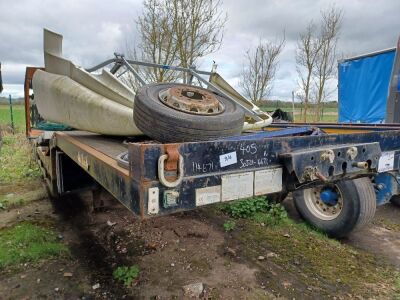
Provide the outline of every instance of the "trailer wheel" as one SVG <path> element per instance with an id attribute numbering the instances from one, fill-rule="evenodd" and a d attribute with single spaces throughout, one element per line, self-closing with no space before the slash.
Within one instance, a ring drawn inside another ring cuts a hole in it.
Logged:
<path id="1" fill-rule="evenodd" d="M 240 135 L 243 127 L 244 119 L 244 112 L 240 106 L 229 99 L 212 91 L 189 85 L 169 83 L 162 84 L 152 84 L 141 87 L 138 91 L 135 97 L 134 108 L 134 120 L 136 125 L 143 133 L 156 140 L 162 142 L 175 142 L 209 140 L 216 139 L 220 137 L 229 136 Z"/>
<path id="2" fill-rule="evenodd" d="M 373 186 L 368 178 L 362 178 L 358 179 L 337 182 L 336 184 L 295 191 L 293 195 L 295 206 L 302 218 L 307 222 L 326 233 L 331 237 L 339 238 L 344 237 L 357 227 L 364 225 L 372 219 L 375 213 L 376 207 L 376 196 Z"/>
<path id="3" fill-rule="evenodd" d="M 400 195 L 393 195 L 391 199 L 390 200 L 391 203 L 396 206 L 400 207 Z"/>

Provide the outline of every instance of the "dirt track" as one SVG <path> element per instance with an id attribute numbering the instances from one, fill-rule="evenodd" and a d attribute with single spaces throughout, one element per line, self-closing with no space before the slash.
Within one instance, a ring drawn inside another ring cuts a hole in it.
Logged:
<path id="1" fill-rule="evenodd" d="M 63 241 L 71 250 L 71 256 L 46 261 L 33 265 L 27 264 L 16 270 L 4 272 L 0 275 L 0 294 L 5 299 L 150 299 L 174 299 L 187 298 L 183 293 L 182 286 L 200 281 L 205 287 L 202 297 L 213 299 L 332 299 L 367 299 L 369 294 L 376 299 L 392 299 L 394 287 L 388 283 L 380 283 L 364 293 L 365 287 L 356 288 L 345 282 L 347 277 L 341 277 L 341 268 L 346 266 L 337 266 L 333 273 L 336 277 L 332 280 L 316 269 L 309 269 L 307 263 L 310 257 L 300 254 L 292 259 L 285 259 L 285 253 L 301 241 L 288 229 L 290 234 L 284 234 L 286 229 L 269 231 L 278 235 L 276 242 L 283 246 L 272 245 L 271 240 L 265 241 L 262 227 L 248 224 L 244 221 L 238 221 L 238 228 L 231 233 L 224 232 L 222 228 L 223 218 L 211 208 L 169 216 L 156 218 L 142 222 L 132 216 L 124 207 L 109 199 L 106 210 L 94 213 L 89 212 L 87 200 L 74 197 L 53 206 L 48 200 L 40 200 L 23 207 L 0 213 L 0 227 L 8 226 L 20 220 L 30 220 L 55 227 Z M 400 209 L 388 205 L 379 209 L 373 223 L 340 243 L 351 245 L 354 252 L 366 251 L 372 258 L 379 256 L 377 263 L 389 261 L 392 270 L 400 267 Z M 139 280 L 129 289 L 112 279 L 112 271 L 118 266 L 138 264 L 141 271 Z M 294 219 L 298 218 L 289 200 L 284 201 L 289 213 Z M 64 277 L 65 272 L 72 273 L 72 277 Z M 97 282 L 101 287 L 92 289 Z M 321 259 L 327 255 L 322 252 Z M 283 249 L 287 243 L 289 249 Z"/>

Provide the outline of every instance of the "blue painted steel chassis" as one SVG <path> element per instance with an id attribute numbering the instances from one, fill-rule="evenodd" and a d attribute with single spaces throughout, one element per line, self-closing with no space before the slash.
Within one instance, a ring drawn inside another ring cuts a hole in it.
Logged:
<path id="1" fill-rule="evenodd" d="M 125 164 L 118 164 L 116 155 L 112 157 L 96 146 L 104 143 L 109 149 L 122 144 L 120 140 L 97 136 L 96 143 L 88 144 L 89 138 L 83 139 L 84 135 L 58 132 L 49 141 L 49 150 L 47 155 L 53 167 L 47 167 L 47 172 L 54 187 L 60 193 L 70 192 L 78 186 L 71 186 L 69 190 L 57 188 L 57 177 L 63 176 L 64 182 L 68 182 L 68 174 L 63 170 L 69 165 L 75 163 L 98 184 L 105 188 L 130 210 L 144 218 L 186 210 L 193 209 L 200 205 L 240 198 L 250 194 L 244 193 L 232 198 L 229 188 L 234 186 L 229 181 L 242 178 L 251 186 L 250 193 L 257 195 L 275 193 L 283 194 L 298 189 L 364 176 L 368 176 L 376 182 L 378 205 L 387 202 L 393 194 L 398 194 L 397 176 L 399 167 L 400 143 L 400 129 L 394 126 L 387 130 L 370 130 L 362 133 L 344 134 L 325 134 L 314 126 L 291 127 L 286 124 L 286 128 L 270 132 L 266 131 L 212 141 L 170 144 L 159 144 L 152 141 L 141 141 L 126 143 L 127 152 Z M 393 160 L 390 173 L 378 173 L 380 159 L 382 152 L 393 152 Z M 166 180 L 173 183 L 178 177 L 182 179 L 175 187 L 169 187 L 160 181 L 160 171 L 165 175 Z M 71 161 L 61 166 L 56 167 L 56 153 L 61 153 Z M 271 184 L 271 189 L 257 187 L 257 175 L 269 180 L 265 185 Z M 166 155 L 165 168 L 161 171 L 159 162 L 162 155 Z M 244 184 L 241 188 L 248 189 Z"/>
<path id="2" fill-rule="evenodd" d="M 83 188 L 83 185 L 96 183 L 105 188 L 130 210 L 143 218 L 197 208 L 197 206 L 255 195 L 274 194 L 283 194 L 299 189 L 365 176 L 369 176 L 375 184 L 378 205 L 385 203 L 394 195 L 399 193 L 398 177 L 400 149 L 400 128 L 395 126 L 385 130 L 381 130 L 383 126 L 373 130 L 349 134 L 325 134 L 323 126 L 319 129 L 314 126 L 282 126 L 281 130 L 256 132 L 240 136 L 211 141 L 169 144 L 161 144 L 146 140 L 125 143 L 123 148 L 121 140 L 86 133 L 57 132 L 50 138 L 45 152 L 40 148 L 39 162 L 42 166 L 49 185 L 54 194 L 68 193 Z M 379 161 L 382 153 L 393 153 L 392 166 L 385 173 L 378 173 Z M 120 148 L 128 151 L 123 164 L 118 164 L 117 155 Z M 169 183 L 181 179 L 176 186 L 170 187 L 161 181 L 161 173 Z M 245 192 L 232 196 L 230 189 L 235 189 L 235 184 Z M 164 154 L 167 158 L 162 171 L 160 167 L 160 159 Z M 80 169 L 82 179 L 77 180 Z M 342 129 L 348 128 L 342 125 Z"/>

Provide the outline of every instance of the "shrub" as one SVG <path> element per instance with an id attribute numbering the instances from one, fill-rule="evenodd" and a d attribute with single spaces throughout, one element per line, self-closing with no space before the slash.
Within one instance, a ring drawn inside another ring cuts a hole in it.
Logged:
<path id="1" fill-rule="evenodd" d="M 113 273 L 113 277 L 118 281 L 122 282 L 125 286 L 130 286 L 134 280 L 138 278 L 140 271 L 138 266 L 134 265 L 129 267 L 127 266 L 118 267 Z"/>

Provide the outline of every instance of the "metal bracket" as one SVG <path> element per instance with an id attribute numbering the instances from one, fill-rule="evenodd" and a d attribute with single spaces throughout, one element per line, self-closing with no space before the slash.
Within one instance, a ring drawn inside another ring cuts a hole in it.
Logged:
<path id="1" fill-rule="evenodd" d="M 158 214 L 159 212 L 159 188 L 157 187 L 153 187 L 148 189 L 148 214 Z"/>
<path id="2" fill-rule="evenodd" d="M 176 169 L 176 165 L 175 164 L 174 169 L 178 171 L 177 177 L 176 180 L 172 181 L 168 181 L 166 178 L 164 171 L 165 161 L 168 161 L 169 157 L 169 155 L 168 154 L 164 154 L 159 157 L 158 164 L 158 176 L 161 183 L 162 184 L 167 187 L 172 188 L 177 186 L 180 185 L 183 179 L 184 168 L 183 157 L 179 154 L 178 158 L 180 158 L 177 160 L 173 158 L 171 160 L 171 164 L 173 164 L 173 162 L 178 162 L 179 168 L 179 170 Z"/>
<path id="3" fill-rule="evenodd" d="M 283 160 L 289 174 L 294 173 L 301 184 L 302 183 L 317 180 L 326 181 L 345 176 L 350 177 L 354 175 L 358 175 L 363 173 L 367 173 L 371 170 L 377 169 L 381 151 L 379 143 L 370 143 L 350 145 L 333 145 L 328 147 L 309 149 L 281 154 L 279 155 Z"/>

